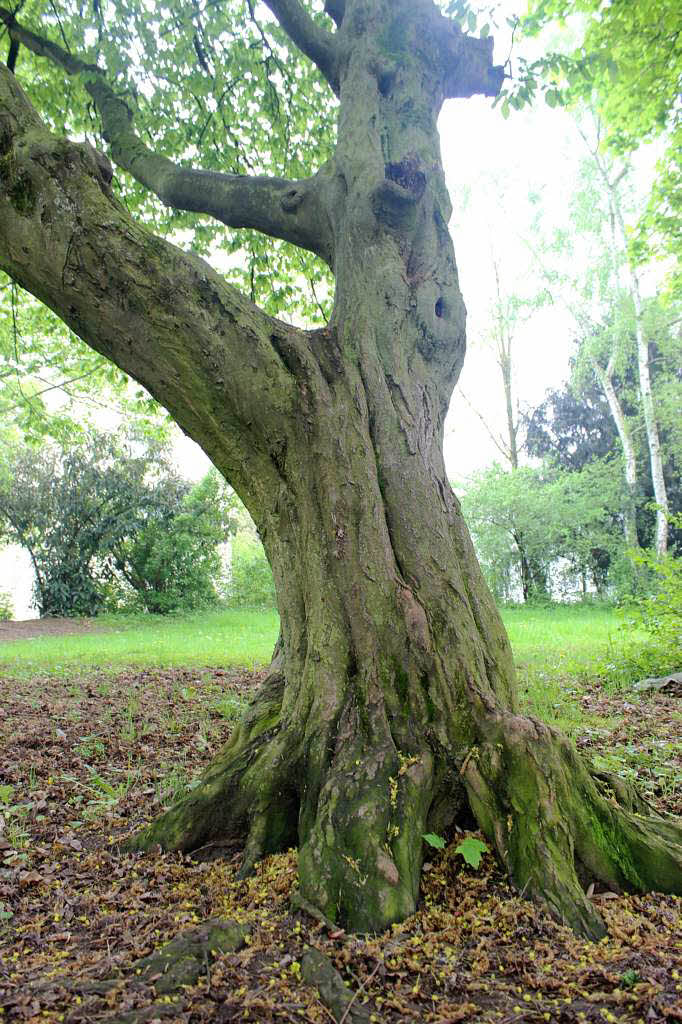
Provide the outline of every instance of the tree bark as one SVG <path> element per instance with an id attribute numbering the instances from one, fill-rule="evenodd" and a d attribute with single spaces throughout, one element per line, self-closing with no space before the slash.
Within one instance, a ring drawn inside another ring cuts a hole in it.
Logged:
<path id="1" fill-rule="evenodd" d="M 639 546 L 636 522 L 637 484 L 637 462 L 635 450 L 627 420 L 613 384 L 613 357 L 605 369 L 600 365 L 595 357 L 591 357 L 591 365 L 608 402 L 609 408 L 616 427 L 623 451 L 626 492 L 623 514 L 623 525 L 625 540 L 629 548 L 634 550 Z"/>
<path id="2" fill-rule="evenodd" d="M 326 208 L 337 292 L 332 321 L 324 331 L 300 331 L 263 314 L 198 259 L 156 238 L 131 219 L 113 197 L 89 148 L 49 136 L 10 73 L 0 72 L 0 263 L 13 278 L 48 304 L 84 339 L 148 387 L 233 484 L 257 523 L 274 575 L 283 632 L 267 678 L 236 731 L 194 790 L 136 838 L 135 845 L 192 851 L 208 842 L 243 840 L 245 872 L 266 853 L 298 844 L 301 896 L 332 920 L 359 931 L 378 930 L 412 913 L 418 900 L 424 832 L 443 833 L 473 812 L 520 890 L 584 933 L 597 937 L 604 928 L 581 883 L 597 877 L 616 887 L 681 889 L 682 837 L 678 825 L 652 815 L 630 795 L 604 791 L 567 740 L 542 723 L 519 716 L 510 647 L 445 473 L 442 455 L 443 421 L 464 355 L 465 314 L 448 227 L 450 207 L 441 166 L 436 120 L 443 98 L 499 89 L 500 73 L 490 67 L 490 41 L 467 40 L 426 0 L 349 0 L 335 7 L 340 25 L 333 42 L 340 100 L 338 146 L 317 201 Z M 312 55 L 307 21 L 298 19 L 294 30 Z M 272 3 L 271 8 L 297 20 L 297 3 Z"/>

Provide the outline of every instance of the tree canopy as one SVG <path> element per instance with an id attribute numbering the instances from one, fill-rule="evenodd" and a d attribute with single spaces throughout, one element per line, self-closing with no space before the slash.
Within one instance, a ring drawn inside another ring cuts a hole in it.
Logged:
<path id="1" fill-rule="evenodd" d="M 631 153 L 646 141 L 660 140 L 663 151 L 646 213 L 640 222 L 638 235 L 633 237 L 633 249 L 639 259 L 655 254 L 673 258 L 671 268 L 675 287 L 679 287 L 679 261 L 682 254 L 681 216 L 682 212 L 682 128 L 679 99 L 682 88 L 682 41 L 680 37 L 679 6 L 674 0 L 577 0 L 533 0 L 522 28 L 531 36 L 553 23 L 570 24 L 577 34 L 577 45 L 568 52 L 555 51 L 537 61 L 521 63 L 518 87 L 512 85 L 512 94 L 524 98 L 536 92 L 539 74 L 545 79 L 542 88 L 549 103 L 585 101 L 597 109 L 604 127 L 603 143 L 618 155 Z"/>

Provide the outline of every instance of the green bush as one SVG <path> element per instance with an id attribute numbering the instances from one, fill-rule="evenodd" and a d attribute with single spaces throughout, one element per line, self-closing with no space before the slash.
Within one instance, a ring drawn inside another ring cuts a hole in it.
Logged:
<path id="1" fill-rule="evenodd" d="M 233 529 L 234 494 L 214 470 L 195 486 L 180 478 L 173 467 L 170 449 L 161 441 L 141 435 L 109 435 L 89 431 L 66 445 L 47 444 L 40 448 L 15 445 L 0 457 L 0 535 L 20 544 L 30 552 L 35 572 L 34 601 L 40 615 L 81 616 L 125 609 L 162 613 L 214 604 L 219 600 L 223 571 L 219 547 Z"/>
<path id="2" fill-rule="evenodd" d="M 636 601 L 633 608 L 635 621 L 649 636 L 653 644 L 663 652 L 672 660 L 682 661 L 682 559 L 668 555 L 662 558 L 657 558 L 650 552 L 641 552 L 634 556 L 635 564 L 645 568 L 653 583 L 652 594 Z"/>
<path id="3" fill-rule="evenodd" d="M 13 619 L 14 615 L 14 608 L 13 601 L 9 594 L 5 590 L 0 590 L 0 621 L 8 621 Z"/>
<path id="4" fill-rule="evenodd" d="M 670 555 L 660 558 L 650 551 L 640 551 L 632 555 L 642 586 L 647 583 L 647 593 L 632 600 L 622 611 L 624 621 L 608 662 L 599 668 L 609 681 L 619 684 L 627 684 L 645 677 L 654 677 L 682 669 L 682 559 Z"/>
<path id="5" fill-rule="evenodd" d="M 230 606 L 239 607 L 270 608 L 275 606 L 275 594 L 274 583 L 271 569 L 262 546 L 258 539 L 244 532 L 236 535 L 233 540 L 230 580 L 227 589 L 227 601 Z"/>
<path id="6" fill-rule="evenodd" d="M 215 470 L 211 470 L 202 481 L 190 489 L 173 487 L 168 491 L 167 500 L 158 503 L 141 522 L 137 531 L 119 541 L 111 550 L 112 575 L 108 606 L 113 610 L 140 610 L 158 614 L 192 610 L 217 604 L 224 588 L 225 576 L 219 545 L 225 541 L 231 529 L 233 496 Z"/>

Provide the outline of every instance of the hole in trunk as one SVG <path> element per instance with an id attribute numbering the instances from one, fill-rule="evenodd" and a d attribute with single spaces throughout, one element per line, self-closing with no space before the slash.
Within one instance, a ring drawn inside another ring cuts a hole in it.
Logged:
<path id="1" fill-rule="evenodd" d="M 388 71 L 380 74 L 378 78 L 378 88 L 381 95 L 387 97 L 390 93 L 396 76 L 394 71 Z"/>
<path id="2" fill-rule="evenodd" d="M 445 315 L 445 305 L 443 297 L 439 297 L 435 304 L 435 313 L 436 317 L 441 318 Z"/>

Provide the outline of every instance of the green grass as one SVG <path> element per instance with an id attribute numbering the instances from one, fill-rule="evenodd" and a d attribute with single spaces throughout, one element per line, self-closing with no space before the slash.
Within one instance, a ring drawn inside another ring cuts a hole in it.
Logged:
<path id="1" fill-rule="evenodd" d="M 277 637 L 279 625 L 277 612 L 235 609 L 206 611 L 180 616 L 148 616 L 132 618 L 109 616 L 98 619 L 98 630 L 87 633 L 29 639 L 0 644 L 0 673 L 12 676 L 46 674 L 67 675 L 84 673 L 95 668 L 116 672 L 129 666 L 146 667 L 253 667 L 268 663 Z"/>
<path id="2" fill-rule="evenodd" d="M 0 672 L 6 676 L 49 674 L 64 675 L 84 674 L 95 668 L 115 672 L 129 667 L 199 667 L 222 666 L 250 668 L 268 663 L 278 632 L 278 617 L 274 611 L 228 609 L 203 612 L 175 617 L 148 616 L 131 618 L 107 617 L 98 620 L 98 630 L 86 634 L 32 639 L 0 644 Z M 586 723 L 579 701 L 582 684 L 589 679 L 594 661 L 604 659 L 620 623 L 615 610 L 597 604 L 541 607 L 507 607 L 501 612 L 511 639 L 518 670 L 523 707 L 569 731 Z"/>
<path id="3" fill-rule="evenodd" d="M 611 645 L 618 642 L 617 633 L 622 621 L 614 608 L 602 605 L 576 604 L 532 607 L 517 606 L 504 608 L 501 613 L 511 641 L 517 668 L 521 699 L 524 709 L 570 733 L 589 724 L 591 719 L 581 709 L 579 698 L 586 684 L 595 678 L 595 663 L 607 660 Z"/>
<path id="4" fill-rule="evenodd" d="M 574 671 L 587 670 L 595 655 L 604 655 L 621 621 L 614 608 L 605 605 L 575 604 L 571 605 L 533 606 L 509 606 L 502 609 L 502 617 L 510 637 L 517 665 Z"/>

